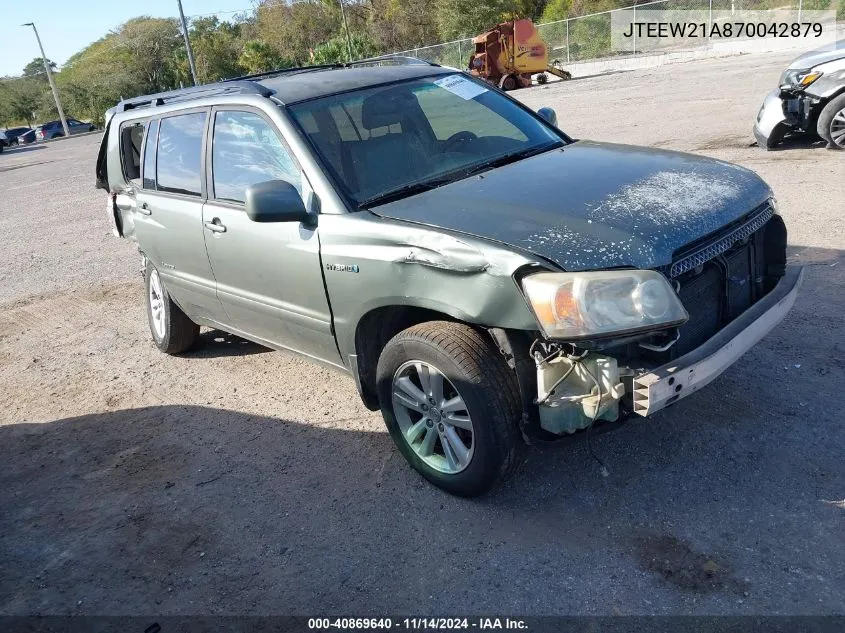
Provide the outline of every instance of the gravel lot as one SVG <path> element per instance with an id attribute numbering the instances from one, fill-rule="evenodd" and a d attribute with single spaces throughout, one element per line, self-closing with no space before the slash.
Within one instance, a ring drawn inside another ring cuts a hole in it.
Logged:
<path id="1" fill-rule="evenodd" d="M 144 311 L 138 258 L 132 245 L 111 236 L 105 222 L 105 195 L 92 187 L 98 135 L 9 150 L 0 156 L 0 547 L 0 614 L 523 614 L 845 614 L 845 390 L 845 257 L 845 156 L 803 141 L 769 154 L 750 145 L 753 116 L 790 56 L 748 56 L 691 63 L 538 87 L 515 93 L 532 107 L 554 106 L 562 127 L 577 137 L 672 148 L 728 159 L 754 169 L 773 186 L 790 230 L 790 257 L 807 266 L 804 290 L 789 319 L 708 389 L 653 417 L 595 437 L 594 446 L 611 471 L 604 479 L 580 438 L 530 450 L 528 461 L 508 484 L 480 500 L 457 500 L 424 483 L 394 450 L 380 417 L 360 405 L 352 380 L 297 358 L 209 331 L 204 348 L 180 359 L 160 355 L 151 344 Z"/>

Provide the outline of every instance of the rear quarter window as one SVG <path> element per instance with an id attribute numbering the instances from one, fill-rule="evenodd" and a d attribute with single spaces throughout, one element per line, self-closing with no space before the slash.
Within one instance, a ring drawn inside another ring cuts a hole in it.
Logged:
<path id="1" fill-rule="evenodd" d="M 124 178 L 127 182 L 136 183 L 140 183 L 141 173 L 141 153 L 145 130 L 146 130 L 146 122 L 131 122 L 121 125 L 120 132 L 120 142 L 121 160 Z"/>

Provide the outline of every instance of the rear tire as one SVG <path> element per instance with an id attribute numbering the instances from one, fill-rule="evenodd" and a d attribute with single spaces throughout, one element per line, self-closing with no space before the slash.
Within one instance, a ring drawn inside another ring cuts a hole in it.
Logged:
<path id="1" fill-rule="evenodd" d="M 518 427 L 521 404 L 515 375 L 489 339 L 471 327 L 459 323 L 436 321 L 417 325 L 400 332 L 387 343 L 378 362 L 377 387 L 380 405 L 387 427 L 397 447 L 412 467 L 431 483 L 450 493 L 460 496 L 474 496 L 482 494 L 509 475 L 517 465 L 522 442 Z M 416 398 L 407 394 L 419 393 Z"/>
<path id="2" fill-rule="evenodd" d="M 845 149 L 845 94 L 842 94 L 830 101 L 823 109 L 819 116 L 817 124 L 817 131 L 820 137 L 828 143 L 828 147 L 834 149 Z"/>
<path id="3" fill-rule="evenodd" d="M 156 346 L 162 352 L 173 355 L 182 353 L 192 348 L 196 343 L 199 337 L 199 326 L 191 321 L 184 313 L 172 300 L 166 290 L 157 270 L 151 263 L 147 261 L 145 277 L 146 303 L 149 325 L 153 340 Z"/>

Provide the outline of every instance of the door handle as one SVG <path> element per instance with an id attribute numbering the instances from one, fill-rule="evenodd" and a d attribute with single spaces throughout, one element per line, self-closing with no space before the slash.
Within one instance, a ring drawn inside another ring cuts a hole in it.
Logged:
<path id="1" fill-rule="evenodd" d="M 210 222 L 205 222 L 204 224 L 205 228 L 213 232 L 218 233 L 223 233 L 227 230 L 225 226 L 221 222 L 219 218 L 215 218 Z"/>
<path id="2" fill-rule="evenodd" d="M 150 215 L 153 213 L 146 202 L 143 202 L 138 209 L 139 212 L 145 215 Z"/>

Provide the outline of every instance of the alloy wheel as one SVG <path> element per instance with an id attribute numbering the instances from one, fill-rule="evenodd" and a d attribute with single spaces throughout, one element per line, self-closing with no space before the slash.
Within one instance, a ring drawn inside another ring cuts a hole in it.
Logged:
<path id="1" fill-rule="evenodd" d="M 161 340 L 164 336 L 165 330 L 164 297 L 162 287 L 158 273 L 155 269 L 150 272 L 149 291 L 149 301 L 153 326 L 157 338 Z"/>
<path id="2" fill-rule="evenodd" d="M 833 117 L 830 124 L 830 134 L 831 138 L 836 145 L 842 148 L 845 148 L 845 107 L 843 109 L 837 112 Z"/>
<path id="3" fill-rule="evenodd" d="M 472 421 L 463 398 L 453 384 L 442 372 L 432 365 L 423 361 L 414 360 L 403 363 L 395 372 L 392 386 L 393 408 L 402 436 L 414 452 L 428 465 L 438 471 L 447 474 L 455 474 L 464 470 L 470 463 L 474 450 L 474 430 Z"/>

